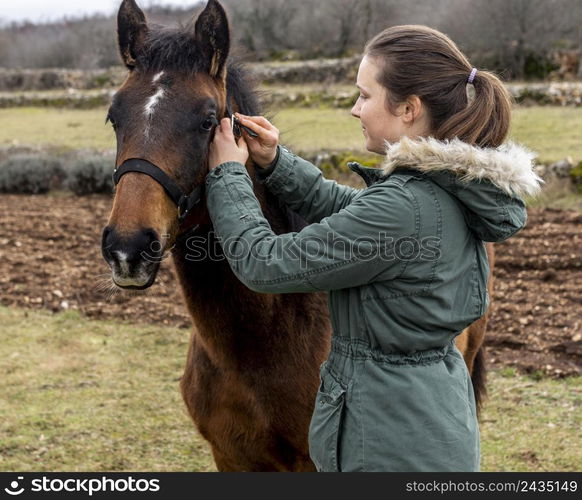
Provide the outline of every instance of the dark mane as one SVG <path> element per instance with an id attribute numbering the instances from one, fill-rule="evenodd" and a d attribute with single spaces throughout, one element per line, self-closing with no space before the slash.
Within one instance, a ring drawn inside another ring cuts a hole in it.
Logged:
<path id="1" fill-rule="evenodd" d="M 187 25 L 180 25 L 176 27 L 169 27 L 157 25 L 150 25 L 143 49 L 138 55 L 137 60 L 140 67 L 147 71 L 161 71 L 165 69 L 194 73 L 205 70 L 206 63 L 202 54 L 194 39 L 192 28 Z"/>
<path id="2" fill-rule="evenodd" d="M 256 82 L 241 62 L 231 57 L 227 64 L 227 94 L 232 97 L 237 104 L 239 111 L 243 114 L 251 116 L 261 114 L 261 108 L 259 100 L 259 94 L 256 90 Z"/>
<path id="3" fill-rule="evenodd" d="M 165 70 L 172 70 L 192 74 L 203 71 L 208 71 L 207 57 L 200 49 L 194 40 L 192 27 L 188 25 L 180 25 L 176 27 L 168 27 L 155 25 L 150 27 L 144 48 L 138 56 L 138 65 L 145 71 L 157 72 Z M 238 59 L 230 57 L 227 66 L 227 89 L 228 95 L 233 97 L 238 106 L 241 113 L 248 115 L 257 115 L 261 113 L 258 95 L 255 89 L 256 85 L 249 73 Z"/>

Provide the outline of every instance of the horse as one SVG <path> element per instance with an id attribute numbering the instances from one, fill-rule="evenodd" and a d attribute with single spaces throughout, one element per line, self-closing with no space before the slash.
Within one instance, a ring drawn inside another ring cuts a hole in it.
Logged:
<path id="1" fill-rule="evenodd" d="M 219 119 L 237 110 L 246 115 L 260 114 L 258 97 L 249 73 L 230 54 L 230 29 L 225 11 L 217 0 L 209 0 L 201 14 L 184 26 L 173 28 L 150 26 L 134 0 L 123 0 L 118 13 L 118 43 L 122 60 L 129 71 L 126 79 L 114 95 L 106 118 L 112 123 L 117 141 L 115 177 L 116 187 L 111 212 L 102 236 L 102 254 L 111 269 L 113 282 L 120 288 L 143 290 L 153 285 L 161 262 L 170 253 L 186 306 L 194 324 L 180 387 L 185 405 L 200 434 L 209 442 L 218 471 L 316 471 L 309 455 L 307 435 L 319 381 L 319 369 L 330 350 L 331 329 L 325 293 L 260 294 L 247 289 L 233 274 L 215 237 L 204 201 L 203 185 L 208 169 L 208 148 Z M 255 167 L 250 160 L 246 165 L 263 212 L 276 234 L 300 230 L 307 224 L 253 179 Z M 468 330 L 463 350 L 473 357 L 480 351 L 482 339 Z M 484 367 L 477 363 L 472 370 L 482 378 Z"/>

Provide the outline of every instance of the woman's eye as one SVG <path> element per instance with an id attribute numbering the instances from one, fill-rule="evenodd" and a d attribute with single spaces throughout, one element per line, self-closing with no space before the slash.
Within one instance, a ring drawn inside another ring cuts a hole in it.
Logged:
<path id="1" fill-rule="evenodd" d="M 211 130 L 212 130 L 212 128 L 218 124 L 216 117 L 212 116 L 204 120 L 200 126 L 202 130 L 207 132 Z"/>

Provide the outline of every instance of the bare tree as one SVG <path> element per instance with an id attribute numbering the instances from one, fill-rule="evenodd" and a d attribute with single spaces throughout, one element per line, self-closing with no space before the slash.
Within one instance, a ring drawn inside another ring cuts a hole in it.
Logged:
<path id="1" fill-rule="evenodd" d="M 520 79 L 525 77 L 527 56 L 535 54 L 541 57 L 548 57 L 549 52 L 575 35 L 577 25 L 579 31 L 582 20 L 580 0 L 490 0 L 486 2 L 475 0 L 453 0 L 454 7 L 449 12 L 449 18 L 443 21 L 465 42 L 466 47 L 480 59 L 500 68 L 506 69 L 509 77 Z"/>
<path id="2" fill-rule="evenodd" d="M 367 40 L 387 27 L 399 24 L 424 24 L 444 31 L 469 55 L 474 64 L 507 73 L 506 77 L 521 78 L 525 76 L 527 62 L 534 58 L 547 59 L 555 48 L 582 49 L 582 0 L 437 0 L 222 0 L 230 14 L 234 46 L 244 46 L 251 57 L 258 59 L 276 58 L 291 51 L 303 58 L 338 56 L 361 51 Z M 92 16 L 79 19 L 68 19 L 50 24 L 13 23 L 0 27 L 0 66 L 15 67 L 69 67 L 88 68 L 105 67 L 118 63 L 114 16 Z M 180 8 L 156 5 L 154 0 L 146 11 L 150 19 L 161 24 L 187 21 L 202 8 L 206 0 L 201 0 L 190 8 Z"/>
<path id="3" fill-rule="evenodd" d="M 249 50 L 260 56 L 269 55 L 294 48 L 290 40 L 289 27 L 297 12 L 297 3 L 284 0 L 249 0 L 243 3 L 227 2 L 230 6 L 235 19 L 236 29 L 240 31 L 239 39 L 245 46 Z"/>

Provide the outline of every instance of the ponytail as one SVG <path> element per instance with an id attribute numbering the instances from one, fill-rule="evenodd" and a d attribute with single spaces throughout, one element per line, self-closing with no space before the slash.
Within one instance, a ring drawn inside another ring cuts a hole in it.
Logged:
<path id="1" fill-rule="evenodd" d="M 434 134 L 435 138 L 442 139 L 458 138 L 465 142 L 483 147 L 496 147 L 503 143 L 507 135 L 511 117 L 513 98 L 498 77 L 488 71 L 478 71 L 474 79 L 474 97 L 465 108 L 446 119 L 436 130 Z"/>

